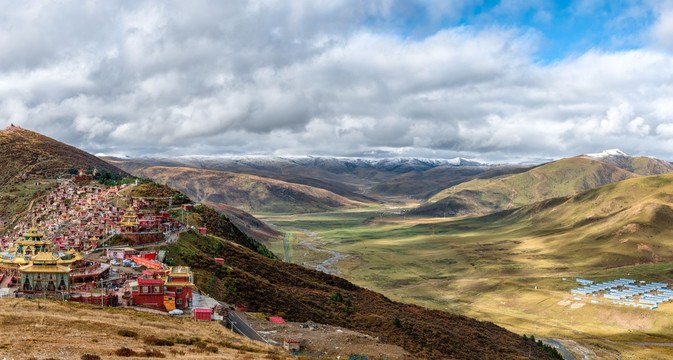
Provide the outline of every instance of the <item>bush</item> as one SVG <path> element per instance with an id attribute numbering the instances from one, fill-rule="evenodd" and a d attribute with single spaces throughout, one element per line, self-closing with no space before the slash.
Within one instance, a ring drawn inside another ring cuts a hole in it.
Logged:
<path id="1" fill-rule="evenodd" d="M 173 341 L 178 344 L 188 345 L 192 345 L 201 341 L 201 339 L 197 337 L 193 337 L 189 339 L 179 338 L 174 338 Z"/>
<path id="2" fill-rule="evenodd" d="M 146 357 L 150 357 L 165 358 L 165 354 L 157 350 L 151 349 L 146 349 L 145 352 L 144 356 Z"/>
<path id="3" fill-rule="evenodd" d="M 146 337 L 143 341 L 145 344 L 159 346 L 173 346 L 174 342 L 168 339 L 162 339 L 152 336 L 148 336 L 150 337 Z"/>
<path id="4" fill-rule="evenodd" d="M 398 328 L 402 327 L 401 326 L 401 321 L 397 317 L 393 319 L 393 325 Z"/>
<path id="5" fill-rule="evenodd" d="M 218 348 L 215 346 L 208 346 L 204 349 L 207 351 L 212 353 L 216 353 L 218 352 Z"/>
<path id="6" fill-rule="evenodd" d="M 138 336 L 139 335 L 135 332 L 130 330 L 123 329 L 118 331 L 118 335 L 124 337 L 128 337 L 137 338 Z"/>
<path id="7" fill-rule="evenodd" d="M 123 348 L 120 348 L 115 351 L 115 355 L 119 356 L 124 357 L 138 356 L 138 354 L 134 351 L 131 349 L 125 347 L 121 347 Z"/>
<path id="8" fill-rule="evenodd" d="M 97 355 L 89 354 L 84 354 L 81 356 L 81 360 L 101 360 L 101 357 Z"/>
<path id="9" fill-rule="evenodd" d="M 337 291 L 337 292 L 330 297 L 331 300 L 338 302 L 342 302 L 344 301 L 343 297 L 341 293 Z"/>

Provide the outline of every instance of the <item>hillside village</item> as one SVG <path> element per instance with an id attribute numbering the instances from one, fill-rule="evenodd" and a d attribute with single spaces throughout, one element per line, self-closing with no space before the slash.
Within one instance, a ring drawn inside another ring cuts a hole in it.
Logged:
<path id="1" fill-rule="evenodd" d="M 151 250 L 157 245 L 175 241 L 179 233 L 189 230 L 178 219 L 169 215 L 170 208 L 158 209 L 153 199 L 132 197 L 130 191 L 136 184 L 107 187 L 87 180 L 83 186 L 78 185 L 85 176 L 81 174 L 72 178 L 60 179 L 52 190 L 34 201 L 22 217 L 14 223 L 3 223 L 0 229 L 4 234 L 0 240 L 0 298 L 52 299 L 108 307 L 123 307 L 145 312 L 192 318 L 196 321 L 220 321 L 223 325 L 254 340 L 276 345 L 288 353 L 314 353 L 318 350 L 329 348 L 327 338 L 333 343 L 334 349 L 368 349 L 369 353 L 398 355 L 394 358 L 407 358 L 410 354 L 396 346 L 382 344 L 368 336 L 325 325 L 301 326 L 285 322 L 282 317 L 271 316 L 267 322 L 244 317 L 245 304 L 229 305 L 215 300 L 204 294 L 195 285 L 190 267 L 167 265 L 164 251 Z M 181 214 L 195 209 L 192 203 L 173 208 Z M 296 338 L 282 336 L 288 332 L 299 334 L 304 340 L 303 344 Z M 199 226 L 196 231 L 204 235 L 208 229 Z M 109 245 L 122 239 L 125 244 Z M 224 264 L 224 259 L 215 260 Z"/>
<path id="2" fill-rule="evenodd" d="M 109 187 L 99 186 L 77 186 L 74 179 L 61 179 L 52 191 L 33 202 L 26 214 L 9 229 L 5 229 L 5 235 L 1 238 L 0 267 L 2 271 L 1 294 L 5 296 L 57 297 L 73 301 L 116 305 L 122 303 L 145 306 L 168 311 L 178 308 L 188 308 L 191 304 L 191 275 L 188 268 L 172 268 L 158 261 L 156 251 L 140 251 L 128 246 L 107 246 L 113 238 L 121 236 L 125 240 L 133 240 L 136 245 L 168 239 L 177 232 L 184 231 L 185 227 L 165 212 L 155 211 L 147 200 L 123 197 L 119 194 L 127 185 Z M 119 207 L 120 202 L 129 206 Z M 147 288 L 150 283 L 156 287 Z M 161 279 L 161 286 L 156 286 Z"/>

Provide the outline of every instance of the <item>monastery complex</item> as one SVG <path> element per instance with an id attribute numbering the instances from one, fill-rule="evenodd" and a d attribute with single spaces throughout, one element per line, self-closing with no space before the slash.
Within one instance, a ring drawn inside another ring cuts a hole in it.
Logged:
<path id="1" fill-rule="evenodd" d="M 0 239 L 0 296 L 19 297 L 48 297 L 94 304 L 148 307 L 160 311 L 184 310 L 189 311 L 193 304 L 193 279 L 189 267 L 169 266 L 163 263 L 163 252 L 138 250 L 132 246 L 145 247 L 167 241 L 186 229 L 181 223 L 169 216 L 168 209 L 156 209 L 151 199 L 135 198 L 121 194 L 129 185 L 108 187 L 79 186 L 71 180 L 60 180 L 56 188 L 34 201 L 20 221 L 11 224 L 13 228 L 5 231 L 5 236 Z M 110 240 L 121 234 L 122 239 L 135 239 L 132 245 L 109 246 Z"/>

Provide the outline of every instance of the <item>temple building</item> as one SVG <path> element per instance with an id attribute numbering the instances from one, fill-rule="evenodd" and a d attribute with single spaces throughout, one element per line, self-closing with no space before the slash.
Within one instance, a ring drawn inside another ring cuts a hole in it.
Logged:
<path id="1" fill-rule="evenodd" d="M 192 278 L 192 274 L 189 267 L 176 266 L 178 267 L 172 267 L 166 277 L 165 284 L 164 282 L 165 290 L 164 307 L 169 311 L 175 308 L 183 308 L 192 306 L 192 287 L 194 286 Z"/>
<path id="2" fill-rule="evenodd" d="M 27 232 L 23 234 L 23 239 L 17 240 L 14 243 L 16 249 L 17 257 L 19 254 L 27 258 L 34 255 L 40 252 L 47 251 L 51 251 L 52 241 L 45 238 L 44 233 L 40 232 L 35 228 L 31 228 Z"/>
<path id="3" fill-rule="evenodd" d="M 21 284 L 20 291 L 31 294 L 42 293 L 69 292 L 70 288 L 69 274 L 71 270 L 66 266 L 58 264 L 59 258 L 55 256 L 50 252 L 38 252 L 32 259 L 30 264 L 20 267 L 19 271 L 21 275 Z"/>
<path id="4" fill-rule="evenodd" d="M 129 231 L 134 231 L 140 224 L 137 214 L 132 207 L 125 210 L 120 220 L 119 224 L 124 230 Z"/>
<path id="5" fill-rule="evenodd" d="M 192 287 L 194 286 L 192 278 L 192 274 L 189 267 L 173 267 L 168 269 L 145 270 L 142 276 L 135 281 L 131 283 L 132 295 L 134 304 L 149 306 L 170 311 L 176 308 L 186 308 L 192 306 Z"/>

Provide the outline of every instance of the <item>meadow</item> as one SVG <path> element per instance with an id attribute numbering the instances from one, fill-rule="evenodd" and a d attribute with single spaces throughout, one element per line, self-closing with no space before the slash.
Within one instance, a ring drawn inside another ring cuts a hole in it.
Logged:
<path id="1" fill-rule="evenodd" d="M 673 350 L 673 304 L 662 304 L 658 310 L 638 309 L 611 304 L 597 304 L 573 300 L 569 290 L 580 286 L 573 280 L 578 277 L 601 281 L 624 277 L 640 280 L 673 283 L 673 257 L 667 243 L 671 236 L 671 176 L 631 180 L 586 192 L 573 197 L 554 199 L 515 210 L 482 217 L 444 218 L 406 217 L 396 210 L 345 211 L 322 214 L 264 217 L 287 232 L 292 262 L 313 266 L 328 257 L 325 249 L 351 255 L 335 263 L 342 276 L 357 284 L 381 292 L 392 299 L 469 316 L 495 323 L 517 333 L 568 340 L 564 345 L 579 358 L 584 354 L 590 358 L 671 358 Z"/>

